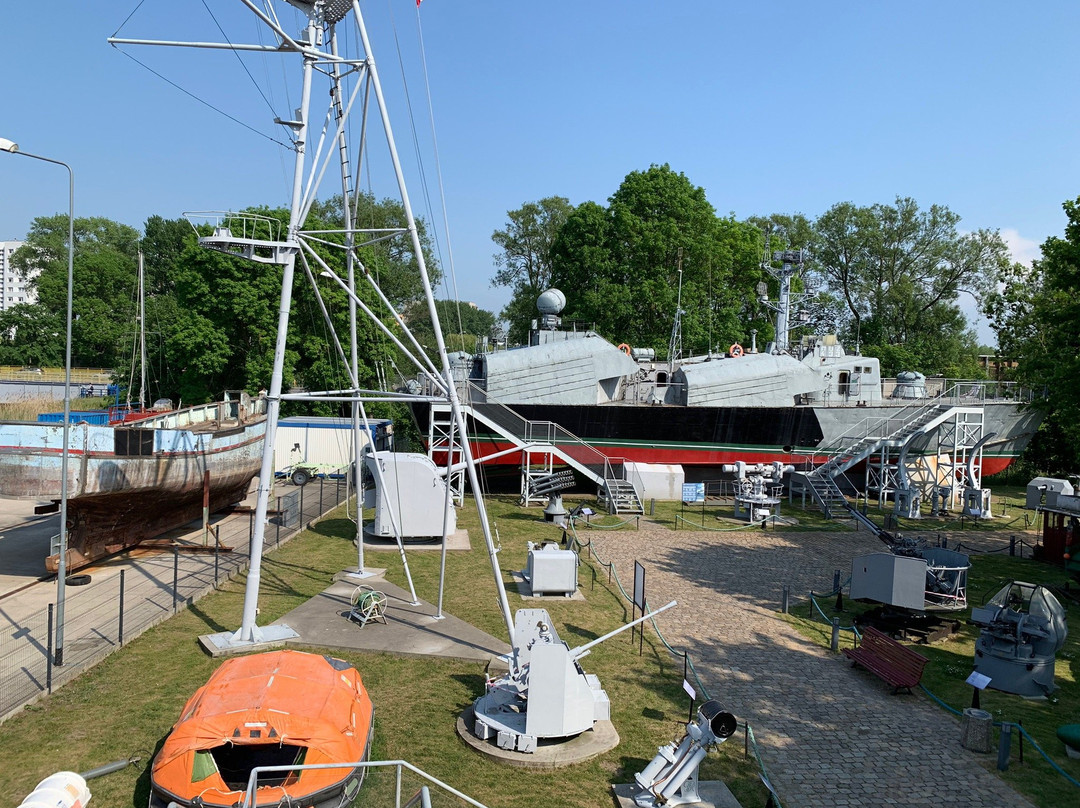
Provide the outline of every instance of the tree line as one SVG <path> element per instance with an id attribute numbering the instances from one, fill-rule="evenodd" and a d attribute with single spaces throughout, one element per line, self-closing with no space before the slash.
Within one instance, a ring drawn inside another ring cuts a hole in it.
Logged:
<path id="1" fill-rule="evenodd" d="M 885 376 L 907 369 L 965 379 L 981 376 L 980 346 L 960 306 L 961 295 L 973 296 L 997 333 L 1002 355 L 1018 362 L 1006 375 L 1046 393 L 1038 405 L 1048 413 L 1030 453 L 1033 468 L 1052 473 L 1074 472 L 1080 464 L 1080 366 L 1080 200 L 1064 203 L 1069 222 L 1064 235 L 1044 242 L 1042 258 L 1029 267 L 1010 261 L 1005 243 L 995 230 L 961 231 L 959 216 L 940 204 L 923 210 L 912 198 L 865 206 L 839 202 L 817 217 L 777 213 L 740 219 L 716 214 L 701 188 L 665 164 L 629 173 L 605 204 L 548 197 L 508 212 L 506 224 L 491 235 L 498 248 L 492 285 L 509 288 L 512 298 L 501 313 L 510 345 L 523 343 L 540 293 L 553 286 L 564 289 L 569 302 L 563 318 L 586 322 L 614 341 L 655 348 L 664 359 L 680 294 L 683 347 L 697 354 L 756 339 L 761 348 L 775 337 L 772 313 L 761 301 L 760 284 L 775 298 L 777 281 L 767 272 L 773 250 L 806 250 L 806 270 L 796 289 L 806 295 L 794 340 L 803 334 L 837 333 L 846 345 L 879 359 Z M 113 368 L 122 383 L 131 376 L 137 327 L 136 255 L 145 255 L 146 325 L 152 393 L 192 404 L 213 399 L 229 388 L 256 391 L 269 385 L 282 270 L 203 249 L 190 222 L 151 216 L 141 230 L 98 217 L 75 219 L 73 365 Z M 67 216 L 38 217 L 12 262 L 18 272 L 40 271 L 36 278 L 37 302 L 0 311 L 0 365 L 58 366 L 64 362 Z M 284 383 L 312 390 L 347 387 L 347 374 L 311 286 L 300 282 L 294 292 Z M 435 347 L 414 255 L 404 241 L 389 240 L 361 248 L 360 261 L 424 345 Z M 396 386 L 408 372 L 390 341 L 365 318 L 360 318 L 357 338 L 362 387 Z M 449 350 L 470 352 L 496 325 L 493 313 L 442 300 L 437 304 Z M 400 228 L 405 220 L 399 202 L 361 198 L 355 220 L 373 228 Z M 320 289 L 335 332 L 347 335 L 348 299 L 329 282 Z M 305 229 L 328 230 L 341 226 L 338 199 L 315 205 Z M 433 283 L 441 276 L 422 221 L 421 240 Z M 319 244 L 320 257 L 340 270 L 343 252 Z M 287 211 L 266 208 L 248 211 L 285 224 Z M 358 294 L 377 312 L 380 304 L 363 281 Z"/>
<path id="2" fill-rule="evenodd" d="M 738 219 L 717 214 L 700 187 L 665 164 L 629 173 L 605 204 L 590 201 L 574 206 L 563 196 L 548 197 L 508 212 L 505 226 L 494 231 L 494 286 L 509 288 L 513 297 L 500 315 L 509 322 L 510 341 L 523 341 L 535 311 L 536 296 L 549 287 L 562 288 L 568 300 L 563 319 L 583 321 L 612 341 L 653 348 L 665 359 L 677 307 L 681 309 L 682 345 L 689 352 L 724 351 L 732 343 L 748 344 L 755 335 L 760 348 L 775 337 L 772 315 L 757 292 L 761 285 L 775 299 L 778 281 L 767 271 L 773 251 L 806 250 L 805 271 L 796 288 L 804 300 L 792 341 L 806 334 L 836 333 L 848 348 L 879 359 L 883 376 L 907 370 L 955 378 L 986 378 L 979 354 L 999 354 L 1007 359 L 997 372 L 1042 394 L 1035 403 L 1046 415 L 1026 457 L 1025 473 L 1075 473 L 1080 467 L 1080 199 L 1064 203 L 1069 222 L 1064 237 L 1051 237 L 1042 246 L 1043 257 L 1030 267 L 1012 261 L 1006 244 L 997 230 L 962 231 L 960 216 L 941 204 L 922 208 L 910 197 L 866 206 L 840 201 L 818 216 L 777 213 Z M 996 331 L 1000 351 L 980 345 L 960 303 L 968 294 Z"/>
<path id="3" fill-rule="evenodd" d="M 135 348 L 138 331 L 137 255 L 144 255 L 145 321 L 151 401 L 161 395 L 189 405 L 217 399 L 227 389 L 254 393 L 270 384 L 282 279 L 282 267 L 248 261 L 198 246 L 199 235 L 208 235 L 211 227 L 151 216 L 142 231 L 104 218 L 77 218 L 74 223 L 72 365 L 114 369 L 117 381 L 126 386 L 138 357 Z M 67 216 L 58 215 L 35 218 L 23 245 L 11 258 L 14 269 L 33 279 L 38 299 L 0 312 L 0 365 L 62 366 L 64 361 L 67 279 Z M 286 388 L 341 389 L 348 387 L 348 370 L 341 360 L 331 332 L 339 333 L 348 355 L 348 302 L 345 292 L 331 281 L 320 281 L 320 291 L 332 330 L 310 284 L 299 279 L 294 288 L 284 383 Z M 389 239 L 358 249 L 359 264 L 413 328 L 422 344 L 434 345 L 415 256 L 407 239 Z M 394 345 L 368 318 L 359 316 L 357 338 L 361 386 L 371 388 L 399 384 L 412 368 L 402 368 Z M 405 216 L 399 201 L 361 197 L 353 220 L 365 228 L 404 228 Z M 310 231 L 341 228 L 339 198 L 315 205 L 304 227 Z M 393 319 L 360 272 L 357 295 L 392 328 Z M 494 314 L 460 306 L 463 324 L 487 334 L 494 322 Z M 418 225 L 431 281 L 437 284 L 441 276 L 422 220 Z M 344 276 L 342 250 L 320 243 L 315 248 L 320 257 Z M 262 208 L 244 212 L 271 225 L 277 221 L 285 231 L 287 210 Z M 458 305 L 442 301 L 439 305 L 446 331 L 458 325 Z M 328 404 L 314 404 L 318 413 L 334 414 Z M 297 278 L 305 275 L 298 260 Z"/>
<path id="4" fill-rule="evenodd" d="M 796 339 L 803 334 L 835 333 L 864 354 L 879 358 L 886 376 L 905 369 L 968 379 L 981 375 L 977 339 L 959 304 L 965 292 L 981 304 L 1010 264 L 1007 247 L 997 231 L 960 232 L 958 215 L 938 204 L 923 211 L 913 199 L 897 198 L 893 203 L 862 206 L 841 202 L 813 220 L 801 214 L 770 214 L 741 220 L 717 214 L 702 189 L 667 165 L 630 173 L 604 205 L 589 201 L 574 207 L 563 197 L 550 197 L 509 212 L 505 227 L 494 232 L 496 273 L 492 285 L 510 287 L 513 297 L 501 315 L 510 322 L 510 337 L 521 340 L 535 314 L 535 297 L 551 285 L 567 291 L 566 317 L 589 322 L 614 341 L 655 348 L 665 358 L 681 284 L 682 344 L 697 353 L 726 348 L 732 343 L 749 344 L 753 331 L 761 345 L 775 338 L 773 316 L 756 291 L 761 282 L 775 299 L 778 281 L 765 270 L 773 251 L 805 249 L 807 260 L 799 291 L 807 293 Z"/>

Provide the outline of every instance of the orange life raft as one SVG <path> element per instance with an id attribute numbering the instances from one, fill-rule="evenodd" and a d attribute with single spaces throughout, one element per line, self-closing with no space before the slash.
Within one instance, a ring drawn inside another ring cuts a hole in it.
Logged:
<path id="1" fill-rule="evenodd" d="M 153 763 L 151 774 L 151 808 L 170 804 L 226 808 L 242 802 L 250 773 L 255 766 L 343 763 L 342 768 L 293 770 L 260 774 L 257 792 L 257 806 L 291 805 L 320 808 L 350 804 L 362 782 L 363 770 L 354 765 L 366 758 L 373 724 L 373 705 L 357 671 L 342 660 L 302 652 L 286 650 L 228 659 L 189 700 Z"/>

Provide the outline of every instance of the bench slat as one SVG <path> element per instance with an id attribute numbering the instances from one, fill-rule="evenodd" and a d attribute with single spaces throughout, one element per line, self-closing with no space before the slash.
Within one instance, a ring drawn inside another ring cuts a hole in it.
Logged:
<path id="1" fill-rule="evenodd" d="M 899 643 L 873 627 L 866 627 L 861 644 L 856 648 L 843 650 L 844 655 L 853 660 L 853 664 L 860 664 L 898 690 L 902 687 L 909 690 L 919 683 L 924 668 L 929 661 L 926 657 Z"/>

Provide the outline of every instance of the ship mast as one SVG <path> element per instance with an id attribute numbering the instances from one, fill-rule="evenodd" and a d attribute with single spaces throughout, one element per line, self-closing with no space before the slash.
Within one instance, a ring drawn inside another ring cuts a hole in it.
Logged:
<path id="1" fill-rule="evenodd" d="M 776 251 L 772 253 L 772 261 L 782 263 L 779 269 L 772 266 L 767 260 L 763 262 L 763 268 L 779 281 L 779 291 L 778 300 L 774 302 L 769 299 L 766 286 L 763 281 L 757 285 L 759 300 L 763 305 L 776 312 L 776 332 L 773 353 L 790 353 L 789 335 L 791 330 L 803 323 L 791 323 L 791 307 L 800 303 L 806 294 L 793 295 L 791 288 L 792 277 L 802 272 L 806 257 L 805 250 L 794 250 Z"/>
<path id="2" fill-rule="evenodd" d="M 138 403 L 140 412 L 145 411 L 147 379 L 145 304 L 145 284 L 144 254 L 139 250 L 138 257 L 138 282 L 139 324 L 140 366 L 140 385 Z"/>
<path id="3" fill-rule="evenodd" d="M 669 343 L 669 374 L 675 372 L 676 364 L 682 357 L 682 340 L 681 317 L 683 311 L 681 307 L 681 296 L 683 276 L 682 261 L 682 248 L 680 247 L 678 253 L 678 290 L 677 303 L 672 331 Z"/>
<path id="4" fill-rule="evenodd" d="M 233 634 L 209 638 L 221 647 L 239 649 L 261 642 L 296 635 L 287 626 L 256 626 L 261 562 L 269 501 L 274 478 L 273 453 L 282 400 L 317 400 L 356 404 L 367 428 L 362 401 L 409 401 L 424 397 L 360 389 L 354 336 L 351 328 L 352 351 L 347 355 L 330 320 L 315 277 L 327 279 L 347 294 L 354 313 L 359 308 L 428 379 L 432 388 L 449 403 L 458 435 L 466 435 L 465 424 L 440 323 L 417 224 L 414 217 L 364 19 L 357 0 L 287 0 L 308 18 L 302 33 L 295 37 L 284 31 L 277 16 L 252 0 L 241 1 L 275 35 L 277 45 L 244 45 L 235 43 L 173 42 L 110 38 L 110 44 L 152 44 L 300 55 L 304 63 L 301 102 L 294 120 L 275 120 L 287 130 L 296 150 L 287 232 L 283 239 L 268 231 L 274 223 L 262 221 L 263 238 L 249 236 L 256 231 L 253 215 L 233 214 L 218 217 L 213 235 L 199 238 L 203 246 L 265 264 L 277 264 L 283 271 L 273 368 L 267 397 L 267 420 L 241 628 Z M 381 122 L 405 220 L 405 228 L 360 229 L 352 212 L 344 211 L 344 229 L 306 232 L 302 227 L 318 193 L 323 174 L 336 151 L 339 158 L 344 206 L 352 205 L 350 164 L 363 165 L 363 152 L 351 159 L 345 140 L 352 109 L 362 87 L 365 91 L 359 105 L 361 118 L 360 149 L 364 150 L 369 110 Z M 283 392 L 284 363 L 294 280 L 298 262 L 315 292 L 337 349 L 350 375 L 351 390 L 298 393 Z M 355 251 L 361 247 L 390 239 L 407 239 L 415 258 L 439 355 L 434 362 L 427 355 Z M 469 441 L 462 440 L 461 449 L 493 572 L 500 609 L 513 646 L 514 626 Z M 311 127 L 312 84 L 315 77 L 328 77 L 331 83 L 330 108 L 321 132 Z M 362 55 L 351 59 L 338 54 L 336 27 L 352 12 Z M 356 293 L 354 266 L 386 310 L 381 317 Z M 330 246 L 345 249 L 346 281 L 319 253 Z M 240 219 L 251 220 L 242 237 L 234 235 L 228 223 Z M 347 102 L 342 92 L 346 75 L 354 82 Z M 411 588 L 412 582 L 400 537 L 399 550 Z M 401 338 L 382 321 L 390 317 L 403 333 Z"/>

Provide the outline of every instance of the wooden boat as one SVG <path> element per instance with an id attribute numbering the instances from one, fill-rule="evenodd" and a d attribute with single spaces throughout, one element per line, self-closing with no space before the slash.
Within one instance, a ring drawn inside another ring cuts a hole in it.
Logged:
<path id="1" fill-rule="evenodd" d="M 368 757 L 373 724 L 373 705 L 356 669 L 339 659 L 291 650 L 282 650 L 229 659 L 192 695 L 152 764 L 150 808 L 231 808 L 240 804 L 297 808 L 334 808 L 351 804 L 361 785 L 364 770 L 355 765 Z M 255 803 L 243 803 L 251 769 L 260 766 L 292 766 L 341 763 L 342 768 L 294 769 L 259 774 Z"/>
<path id="2" fill-rule="evenodd" d="M 68 572 L 198 518 L 204 505 L 212 512 L 242 500 L 259 470 L 266 424 L 266 400 L 238 393 L 219 402 L 175 409 L 168 405 L 152 411 L 124 414 L 102 413 L 98 421 L 90 414 L 73 412 L 70 426 L 68 476 Z M 62 415 L 35 422 L 0 422 L 0 496 L 24 499 L 54 499 L 53 512 L 58 508 L 61 492 L 63 430 Z M 55 548 L 44 566 L 55 573 L 59 557 Z"/>

